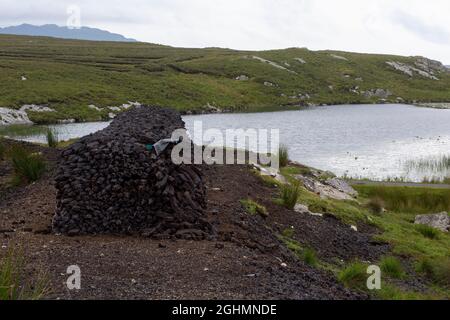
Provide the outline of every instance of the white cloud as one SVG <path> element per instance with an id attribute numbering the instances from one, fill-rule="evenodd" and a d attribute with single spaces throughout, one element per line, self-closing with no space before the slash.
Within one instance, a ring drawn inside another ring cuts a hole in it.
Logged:
<path id="1" fill-rule="evenodd" d="M 293 47 L 308 47 L 312 49 L 331 49 L 364 52 L 386 53 L 406 55 L 424 55 L 450 64 L 450 25 L 447 20 L 450 9 L 450 2 L 446 0 L 279 0 L 134 0 L 123 1 L 115 0 L 102 1 L 74 0 L 70 1 L 28 0 L 0 0 L 0 21 L 3 26 L 25 22 L 41 24 L 46 23 L 64 24 L 66 20 L 66 6 L 78 3 L 82 10 L 82 24 L 105 29 L 144 41 L 186 47 L 201 47 L 214 46 L 241 49 L 267 49 Z"/>

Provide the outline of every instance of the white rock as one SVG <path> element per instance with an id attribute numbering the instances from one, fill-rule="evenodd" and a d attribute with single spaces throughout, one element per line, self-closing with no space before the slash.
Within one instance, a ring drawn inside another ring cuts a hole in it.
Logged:
<path id="1" fill-rule="evenodd" d="M 316 194 L 317 194 L 323 198 L 330 198 L 338 200 L 354 200 L 353 196 L 350 195 L 330 185 L 325 184 L 315 178 L 303 176 L 304 175 L 297 175 L 294 177 L 302 182 L 306 189 Z"/>
<path id="2" fill-rule="evenodd" d="M 306 64 L 306 61 L 304 59 L 300 58 L 295 58 L 293 59 L 301 63 L 302 64 Z"/>
<path id="3" fill-rule="evenodd" d="M 427 225 L 436 229 L 440 230 L 444 232 L 448 232 L 450 227 L 450 218 L 447 212 L 443 212 L 438 214 L 420 215 L 416 216 L 415 220 L 415 224 Z"/>
<path id="4" fill-rule="evenodd" d="M 55 112 L 55 110 L 46 106 L 30 104 L 31 105 L 24 105 L 18 110 L 22 111 L 26 111 L 41 112 Z"/>
<path id="5" fill-rule="evenodd" d="M 296 72 L 289 69 L 280 65 L 275 62 L 269 60 L 256 56 L 252 56 L 252 58 L 264 63 L 266 63 L 272 66 L 273 67 L 283 70 L 284 70 L 291 73 L 296 73 Z"/>
<path id="6" fill-rule="evenodd" d="M 26 112 L 22 110 L 13 110 L 15 109 L 4 108 L 0 107 L 0 125 L 21 124 L 32 124 L 32 122 L 30 121 Z"/>
<path id="7" fill-rule="evenodd" d="M 358 196 L 358 192 L 345 181 L 341 179 L 337 178 L 330 178 L 332 179 L 327 179 L 325 182 L 326 184 L 331 186 L 338 190 L 347 194 L 353 197 L 357 197 Z"/>
<path id="8" fill-rule="evenodd" d="M 104 108 L 100 108 L 96 106 L 91 104 L 91 105 L 88 106 L 88 108 L 98 111 L 102 111 L 103 109 Z"/>
<path id="9" fill-rule="evenodd" d="M 249 77 L 245 75 L 241 75 L 237 77 L 236 76 L 235 80 L 242 81 L 248 81 L 249 79 Z"/>
<path id="10" fill-rule="evenodd" d="M 308 206 L 301 204 L 296 204 L 295 208 L 294 206 L 294 211 L 298 213 L 312 215 L 312 216 L 323 217 L 323 214 L 318 213 L 314 213 L 309 210 Z"/>
<path id="11" fill-rule="evenodd" d="M 27 79 L 25 76 L 21 76 L 21 80 L 24 81 L 28 80 Z"/>
<path id="12" fill-rule="evenodd" d="M 348 61 L 348 59 L 342 56 L 340 56 L 335 54 L 331 54 L 330 56 L 336 59 L 341 60 Z"/>
<path id="13" fill-rule="evenodd" d="M 358 230 L 356 226 L 352 225 L 351 228 L 353 231 L 358 232 Z"/>
<path id="14" fill-rule="evenodd" d="M 74 123 L 77 121 L 74 119 L 62 119 L 64 120 L 59 120 L 58 123 L 61 124 L 69 124 Z"/>
<path id="15" fill-rule="evenodd" d="M 416 74 L 420 74 L 418 75 L 434 80 L 439 80 L 439 78 L 434 75 L 434 72 L 428 69 L 427 70 L 423 70 L 407 64 L 401 62 L 395 61 L 388 61 L 385 63 L 392 67 L 396 70 L 402 72 L 407 75 L 411 77 L 413 77 L 415 73 Z"/>

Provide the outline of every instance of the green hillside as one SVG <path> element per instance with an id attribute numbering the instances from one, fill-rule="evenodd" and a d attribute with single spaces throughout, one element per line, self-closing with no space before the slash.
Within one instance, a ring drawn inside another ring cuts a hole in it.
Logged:
<path id="1" fill-rule="evenodd" d="M 24 104 L 48 105 L 55 112 L 40 112 L 28 111 L 29 118 L 36 122 L 47 122 L 70 118 L 80 121 L 106 119 L 111 111 L 107 106 L 118 106 L 130 101 L 172 107 L 185 111 L 200 110 L 208 111 L 212 106 L 222 110 L 241 111 L 258 111 L 282 108 L 294 108 L 300 105 L 359 103 L 415 101 L 430 102 L 450 102 L 450 72 L 440 64 L 419 58 L 394 56 L 325 51 L 311 51 L 301 48 L 257 52 L 237 51 L 216 48 L 198 49 L 188 49 L 141 43 L 96 42 L 33 37 L 0 35 L 0 107 L 19 109 Z M 396 62 L 407 72 L 396 69 L 386 62 Z M 97 108 L 88 108 L 94 104 Z"/>

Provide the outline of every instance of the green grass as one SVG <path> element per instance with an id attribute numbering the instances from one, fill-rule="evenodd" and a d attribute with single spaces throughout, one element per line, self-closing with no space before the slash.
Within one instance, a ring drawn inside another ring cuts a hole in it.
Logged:
<path id="1" fill-rule="evenodd" d="M 367 204 L 367 206 L 371 212 L 372 212 L 375 214 L 382 214 L 384 209 L 386 205 L 383 199 L 379 197 L 372 197 Z"/>
<path id="2" fill-rule="evenodd" d="M 33 154 L 23 147 L 19 146 L 13 146 L 10 151 L 10 157 L 13 165 L 15 176 L 15 184 L 25 183 L 29 183 L 37 181 L 44 173 L 46 169 L 46 163 L 42 156 L 38 154 Z"/>
<path id="3" fill-rule="evenodd" d="M 357 201 L 344 201 L 329 199 L 324 199 L 302 187 L 299 190 L 299 202 L 307 205 L 312 212 L 332 214 L 349 225 L 356 225 L 363 223 L 377 227 L 380 231 L 373 237 L 375 241 L 390 244 L 390 252 L 377 263 L 382 270 L 382 290 L 367 291 L 366 282 L 368 277 L 366 263 L 360 262 L 355 262 L 343 267 L 339 262 L 333 263 L 318 262 L 318 267 L 331 272 L 346 286 L 366 291 L 375 298 L 380 299 L 405 300 L 422 299 L 441 299 L 450 296 L 450 291 L 448 287 L 449 262 L 450 250 L 450 235 L 433 229 L 432 233 L 439 236 L 424 236 L 415 224 L 415 217 L 419 214 L 439 212 L 444 206 L 439 201 L 444 198 L 448 191 L 441 189 L 387 187 L 370 186 L 355 186 L 360 195 Z M 401 282 L 410 276 L 407 266 L 417 265 L 420 270 L 419 276 L 431 279 L 432 283 L 428 285 L 425 292 L 417 292 L 406 290 Z M 304 246 L 294 240 L 295 230 L 290 228 L 283 231 L 280 238 L 291 251 L 296 252 L 298 257 L 303 259 Z M 283 174 L 291 184 L 295 179 L 295 175 L 309 173 L 307 169 L 295 166 L 280 169 Z M 383 207 L 388 209 L 380 215 Z M 395 257 L 402 257 L 401 262 Z M 424 202 L 420 199 L 429 199 Z"/>
<path id="4" fill-rule="evenodd" d="M 42 126 L 30 125 L 9 125 L 5 126 L 0 126 L 0 136 L 11 137 L 11 138 L 18 137 L 27 137 L 44 134 L 46 133 L 46 128 Z"/>
<path id="5" fill-rule="evenodd" d="M 22 256 L 17 252 L 10 250 L 6 256 L 0 260 L 0 301 L 9 300 L 35 300 L 42 299 L 49 290 L 48 287 L 48 282 L 46 276 L 42 273 L 40 273 L 33 275 L 33 279 L 30 280 L 28 275 L 24 271 L 25 264 Z"/>
<path id="6" fill-rule="evenodd" d="M 308 265 L 313 267 L 317 267 L 320 263 L 316 253 L 314 249 L 309 247 L 302 246 L 299 242 L 293 239 L 295 232 L 294 228 L 288 228 L 283 231 L 279 238 L 289 250 L 293 252 L 297 258 L 304 262 Z"/>
<path id="7" fill-rule="evenodd" d="M 429 258 L 424 258 L 418 262 L 416 267 L 417 271 L 424 274 L 431 280 L 435 283 L 450 289 L 450 257 L 442 257 L 440 258 L 431 259 Z"/>
<path id="8" fill-rule="evenodd" d="M 450 211 L 450 189 L 413 188 L 411 187 L 395 187 L 373 186 L 355 186 L 355 189 L 363 196 L 370 199 L 382 199 L 386 205 L 386 209 L 397 212 L 414 212 L 419 214 L 422 213 L 434 213 L 446 211 Z"/>
<path id="9" fill-rule="evenodd" d="M 291 183 L 293 184 L 288 184 L 284 185 L 281 187 L 280 198 L 282 205 L 289 209 L 294 209 L 295 205 L 296 205 L 299 198 L 300 186 L 299 182 L 298 181 L 296 182 Z"/>
<path id="10" fill-rule="evenodd" d="M 58 147 L 58 139 L 55 133 L 50 129 L 48 129 L 46 135 L 47 144 L 49 147 L 54 148 Z"/>
<path id="11" fill-rule="evenodd" d="M 368 277 L 367 270 L 367 265 L 360 262 L 354 262 L 349 265 L 340 271 L 338 275 L 338 280 L 342 283 L 347 287 L 362 290 L 367 290 L 367 281 Z"/>
<path id="12" fill-rule="evenodd" d="M 2 70 L 0 74 L 0 106 L 17 108 L 24 104 L 46 104 L 56 112 L 29 112 L 30 120 L 40 123 L 47 123 L 69 118 L 81 121 L 107 119 L 108 110 L 98 111 L 87 108 L 91 104 L 101 107 L 124 104 L 128 101 L 138 101 L 145 104 L 171 107 L 181 110 L 199 110 L 209 103 L 218 107 L 240 112 L 298 108 L 299 105 L 320 104 L 376 103 L 379 98 L 367 98 L 363 95 L 349 92 L 352 87 L 359 86 L 361 91 L 379 88 L 388 89 L 394 93 L 387 102 L 395 102 L 398 95 L 410 102 L 414 100 L 431 102 L 450 101 L 450 75 L 439 74 L 440 81 L 434 81 L 418 76 L 412 78 L 389 67 L 385 61 L 398 61 L 413 65 L 416 58 L 399 56 L 323 51 L 313 51 L 299 48 L 254 52 L 214 48 L 202 49 L 177 48 L 146 43 L 122 43 L 85 41 L 5 35 L 0 35 L 0 63 Z M 258 56 L 282 65 L 287 62 L 294 73 L 281 70 L 252 58 Z M 350 61 L 343 61 L 332 58 L 331 52 L 345 57 Z M 250 76 L 248 81 L 236 81 L 236 77 L 243 74 Z M 265 80 L 274 83 L 273 87 L 264 86 Z M 302 99 L 301 94 L 310 94 L 310 99 Z M 296 58 L 303 58 L 307 64 L 299 63 Z M 27 81 L 21 81 L 21 75 L 26 75 Z"/>
<path id="13" fill-rule="evenodd" d="M 401 263 L 397 258 L 393 257 L 385 257 L 381 260 L 380 265 L 380 267 L 383 273 L 388 275 L 389 277 L 397 279 L 401 279 L 405 276 L 405 272 Z"/>
<path id="14" fill-rule="evenodd" d="M 315 266 L 318 264 L 318 260 L 316 251 L 314 249 L 310 248 L 305 248 L 302 253 L 302 258 L 305 263 L 311 266 Z"/>
<path id="15" fill-rule="evenodd" d="M 398 301 L 407 300 L 409 301 L 414 300 L 426 300 L 445 299 L 442 297 L 430 294 L 426 294 L 412 291 L 406 291 L 394 285 L 386 283 L 382 283 L 381 290 L 377 290 L 375 293 L 376 298 L 384 300 L 400 300 Z"/>
<path id="16" fill-rule="evenodd" d="M 248 213 L 252 215 L 259 215 L 263 217 L 267 217 L 269 215 L 267 210 L 265 207 L 250 199 L 247 199 L 239 201 L 247 212 Z"/>
<path id="17" fill-rule="evenodd" d="M 287 146 L 281 145 L 278 152 L 279 162 L 279 164 L 281 168 L 286 167 L 288 166 L 289 160 L 289 152 Z"/>
<path id="18" fill-rule="evenodd" d="M 422 235 L 427 238 L 432 239 L 439 239 L 440 231 L 430 226 L 426 225 L 418 224 L 419 225 L 415 225 L 415 229 Z"/>

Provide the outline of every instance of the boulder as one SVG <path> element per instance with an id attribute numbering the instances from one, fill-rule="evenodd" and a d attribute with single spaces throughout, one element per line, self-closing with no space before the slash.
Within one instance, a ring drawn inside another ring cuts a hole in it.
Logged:
<path id="1" fill-rule="evenodd" d="M 444 232 L 448 232 L 450 227 L 450 218 L 447 212 L 443 212 L 438 214 L 420 215 L 416 216 L 415 223 L 416 224 L 427 225 L 434 228 L 438 229 Z"/>
<path id="2" fill-rule="evenodd" d="M 300 181 L 301 181 L 306 189 L 324 198 L 329 198 L 337 200 L 353 200 L 354 196 L 346 193 L 331 185 L 326 184 L 312 177 L 308 177 L 301 175 L 294 176 Z"/>
<path id="3" fill-rule="evenodd" d="M 357 197 L 358 196 L 358 192 L 345 181 L 341 179 L 337 178 L 330 178 L 325 181 L 326 184 L 333 187 L 338 190 L 347 194 L 353 197 Z"/>
<path id="4" fill-rule="evenodd" d="M 237 77 L 236 76 L 236 80 L 241 81 L 248 81 L 249 79 L 249 77 L 245 75 L 241 75 Z"/>
<path id="5" fill-rule="evenodd" d="M 32 123 L 29 119 L 27 114 L 25 110 L 18 110 L 0 107 L 0 125 L 22 124 L 32 124 Z"/>
<path id="6" fill-rule="evenodd" d="M 318 217 L 323 217 L 323 214 L 319 213 L 314 213 L 310 211 L 308 206 L 301 204 L 296 204 L 295 208 L 294 206 L 294 211 L 301 214 L 306 214 Z"/>

